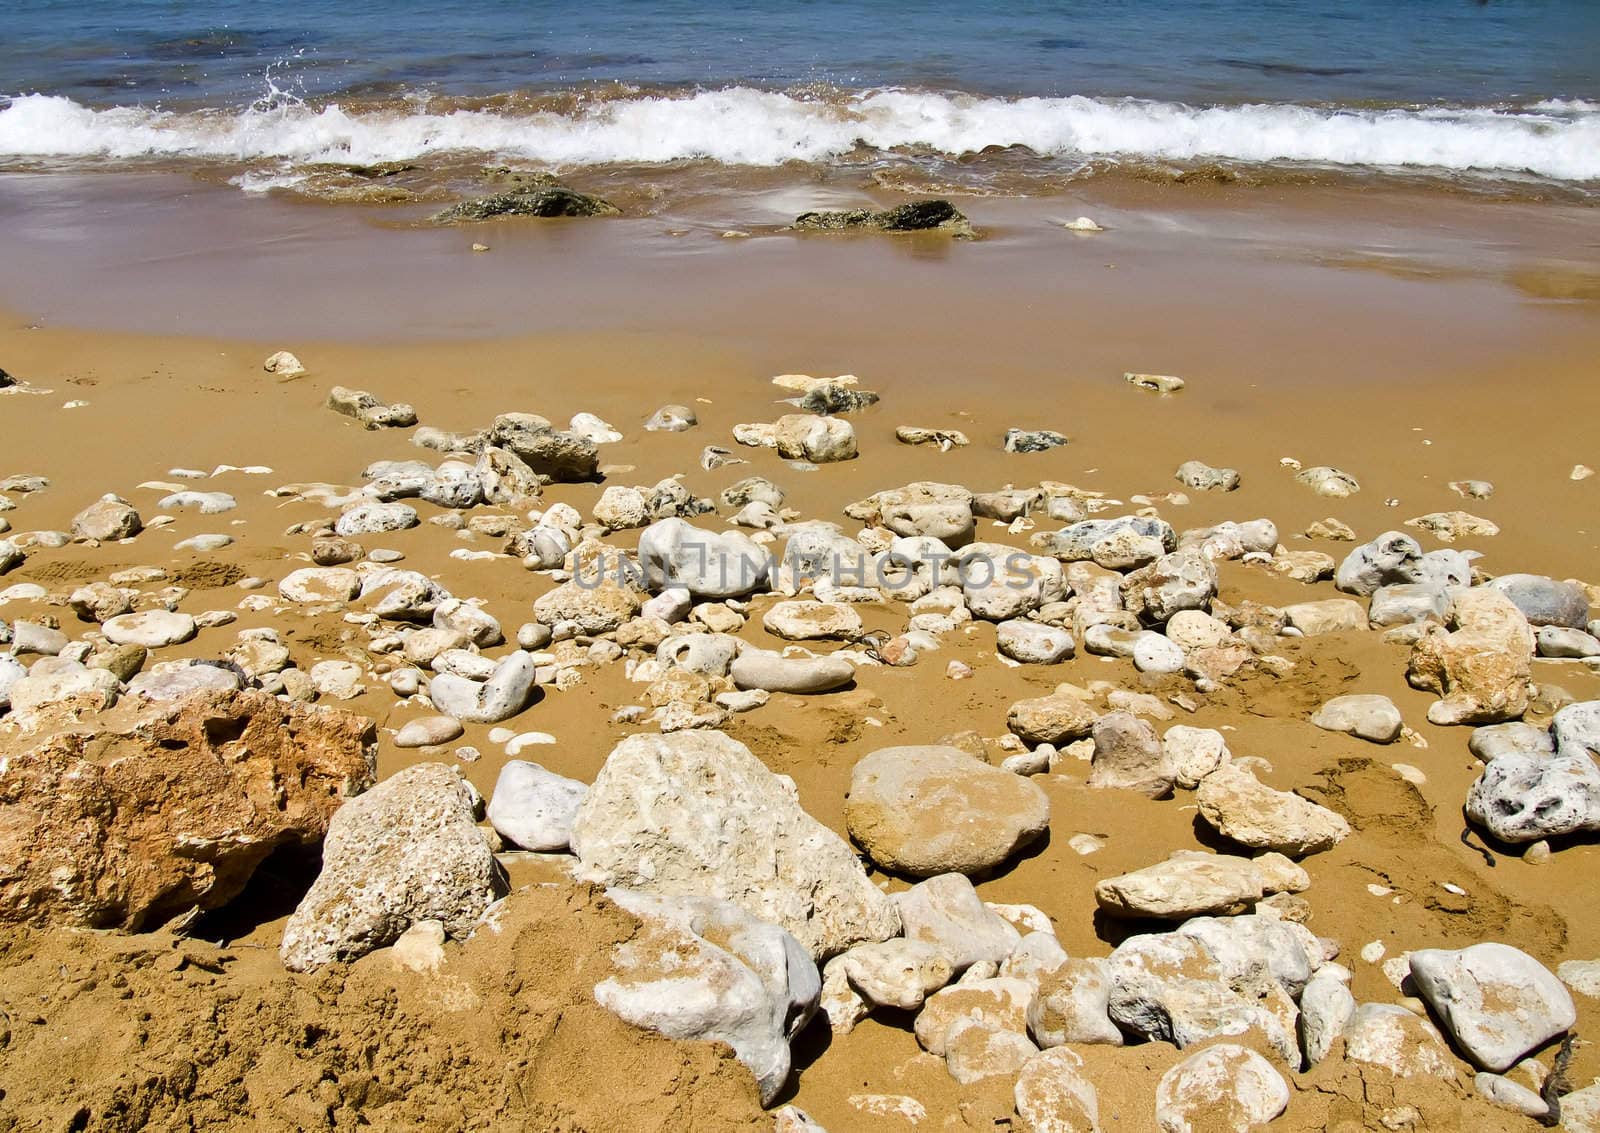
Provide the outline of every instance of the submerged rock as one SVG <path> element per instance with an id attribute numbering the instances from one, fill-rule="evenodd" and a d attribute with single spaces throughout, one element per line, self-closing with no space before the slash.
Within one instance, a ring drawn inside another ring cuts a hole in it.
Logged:
<path id="1" fill-rule="evenodd" d="M 387 404 L 370 392 L 336 386 L 330 391 L 327 401 L 328 407 L 343 415 L 348 416 L 358 421 L 369 430 L 384 428 L 407 428 L 417 424 L 417 414 L 412 406 L 403 403 Z"/>
<path id="2" fill-rule="evenodd" d="M 480 221 L 503 216 L 544 218 L 614 216 L 620 215 L 620 210 L 602 199 L 559 186 L 536 186 L 463 202 L 434 214 L 430 219 L 435 223 L 445 224 Z"/>
<path id="3" fill-rule="evenodd" d="M 972 238 L 974 231 L 968 219 L 947 200 L 926 200 L 904 204 L 882 211 L 862 209 L 835 211 L 811 211 L 799 215 L 790 227 L 803 231 L 842 231 L 847 230 L 893 232 L 940 231 L 961 238 Z"/>

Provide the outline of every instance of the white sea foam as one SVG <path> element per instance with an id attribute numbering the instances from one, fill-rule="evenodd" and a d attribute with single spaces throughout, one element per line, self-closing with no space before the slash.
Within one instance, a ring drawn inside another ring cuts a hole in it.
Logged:
<path id="1" fill-rule="evenodd" d="M 572 113 L 410 109 L 350 111 L 336 104 L 314 109 L 297 103 L 184 113 L 135 108 L 91 109 L 60 96 L 21 95 L 0 111 L 0 157 L 125 159 L 167 157 L 299 163 L 412 160 L 451 151 L 569 166 L 609 163 L 655 163 L 698 158 L 738 165 L 771 166 L 792 160 L 823 161 L 864 145 L 879 150 L 914 148 L 958 156 L 992 146 L 1022 145 L 1047 156 L 1124 157 L 1165 160 L 1297 161 L 1341 166 L 1519 173 L 1566 181 L 1600 180 L 1600 106 L 1582 101 L 1549 101 L 1519 110 L 1491 108 L 1351 109 L 1275 104 L 1196 107 L 1164 102 L 1077 97 L 1008 99 L 897 90 L 814 98 L 737 87 L 678 97 L 644 96 L 591 103 Z"/>

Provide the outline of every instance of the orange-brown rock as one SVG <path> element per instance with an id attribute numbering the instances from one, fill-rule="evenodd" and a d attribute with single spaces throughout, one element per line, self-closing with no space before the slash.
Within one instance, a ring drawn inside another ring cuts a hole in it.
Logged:
<path id="1" fill-rule="evenodd" d="M 318 845 L 337 806 L 373 783 L 375 731 L 371 722 L 346 712 L 288 704 L 261 692 L 206 693 L 156 707 L 119 729 L 57 736 L 17 750 L 0 751 L 0 921 L 140 930 L 190 910 L 219 908 L 238 894 L 261 862 L 280 847 Z"/>
<path id="2" fill-rule="evenodd" d="M 1431 625 L 1414 646 L 1406 676 L 1414 688 L 1436 692 L 1443 698 L 1428 709 L 1428 721 L 1437 725 L 1494 723 L 1519 718 L 1528 706 L 1534 638 L 1526 618 L 1515 605 L 1499 591 L 1485 587 L 1454 588 L 1454 630 Z"/>

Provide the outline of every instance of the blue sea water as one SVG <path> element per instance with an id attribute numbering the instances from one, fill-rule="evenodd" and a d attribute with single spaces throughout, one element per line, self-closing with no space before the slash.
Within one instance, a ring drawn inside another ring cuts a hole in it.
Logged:
<path id="1" fill-rule="evenodd" d="M 0 92 L 62 94 L 86 104 L 226 105 L 260 96 L 270 66 L 308 95 L 325 97 L 415 88 L 475 95 L 611 81 L 650 86 L 750 86 L 776 90 L 817 82 L 845 88 L 907 86 L 1000 95 L 1125 96 L 1196 103 L 1295 102 L 1470 104 L 1600 98 L 1600 4 L 1587 0 L 1109 0 L 1067 3 L 942 0 L 907 5 L 868 0 L 748 0 L 739 4 L 692 0 L 629 0 L 568 4 L 488 0 L 451 6 L 407 0 L 241 2 L 9 0 L 0 45 Z"/>
<path id="2" fill-rule="evenodd" d="M 450 153 L 570 166 L 698 161 L 756 166 L 836 161 L 852 154 L 933 152 L 950 158 L 1017 146 L 1051 160 L 1227 161 L 1528 177 L 1581 184 L 1600 180 L 1600 1 L 1581 0 L 1103 0 L 1088 2 L 937 0 L 913 5 L 851 0 L 606 0 L 576 5 L 489 0 L 453 8 L 411 0 L 221 2 L 10 0 L 0 20 L 0 163 L 162 159 L 278 163 L 412 161 Z"/>

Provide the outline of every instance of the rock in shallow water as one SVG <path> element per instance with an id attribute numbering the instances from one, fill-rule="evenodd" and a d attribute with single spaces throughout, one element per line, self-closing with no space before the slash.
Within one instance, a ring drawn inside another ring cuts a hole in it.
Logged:
<path id="1" fill-rule="evenodd" d="M 607 217 L 620 215 L 620 210 L 604 200 L 560 186 L 553 185 L 519 189 L 514 191 L 462 202 L 436 213 L 430 218 L 434 223 L 447 224 L 482 221 L 498 217 L 563 218 Z"/>
<path id="2" fill-rule="evenodd" d="M 935 199 L 911 202 L 878 212 L 865 209 L 805 212 L 797 217 L 791 227 L 804 231 L 831 231 L 854 230 L 890 232 L 940 231 L 960 238 L 969 238 L 975 235 L 969 220 L 948 201 Z"/>

